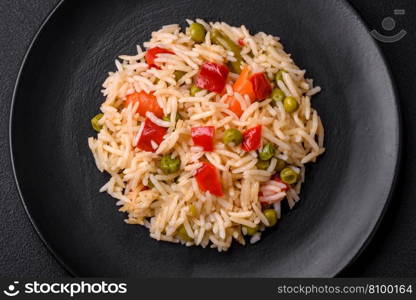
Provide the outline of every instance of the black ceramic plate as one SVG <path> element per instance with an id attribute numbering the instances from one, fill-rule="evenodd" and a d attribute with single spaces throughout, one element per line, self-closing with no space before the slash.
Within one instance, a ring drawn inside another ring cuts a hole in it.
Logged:
<path id="1" fill-rule="evenodd" d="M 374 231 L 385 209 L 396 173 L 399 148 L 399 130 L 398 109 L 392 82 L 384 61 L 362 22 L 344 1 L 326 0 L 269 1 L 147 0 L 74 0 L 63 2 L 49 18 L 37 36 L 24 62 L 16 89 L 10 129 L 12 152 L 17 182 L 28 213 L 39 234 L 58 259 L 74 274 L 86 276 L 119 276 L 123 275 L 196 277 L 317 276 L 334 276 L 355 258 Z M 151 32 L 166 24 L 181 23 L 187 18 L 193 19 L 198 17 L 208 20 L 221 20 L 234 25 L 244 24 L 253 32 L 263 31 L 281 37 L 286 49 L 317 83 L 323 87 L 323 92 L 314 99 L 313 104 L 321 116 L 326 130 L 326 153 L 317 163 L 308 167 L 306 180 L 299 205 L 285 216 L 277 227 L 267 231 L 259 243 L 245 247 L 237 245 L 224 254 L 212 249 L 190 248 L 151 239 L 145 228 L 124 224 L 124 214 L 117 211 L 114 199 L 97 191 L 109 178 L 97 171 L 87 144 L 87 137 L 94 135 L 89 122 L 103 100 L 100 87 L 108 71 L 114 70 L 114 59 L 120 54 L 134 53 L 136 45 L 148 40 Z"/>

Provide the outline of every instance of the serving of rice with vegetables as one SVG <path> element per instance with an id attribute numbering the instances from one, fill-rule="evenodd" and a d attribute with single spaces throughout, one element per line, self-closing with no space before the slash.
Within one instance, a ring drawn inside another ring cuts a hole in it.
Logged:
<path id="1" fill-rule="evenodd" d="M 263 231 L 276 225 L 281 216 L 282 205 L 294 206 L 299 199 L 301 185 L 305 179 L 305 164 L 316 160 L 324 151 L 324 129 L 317 111 L 311 107 L 311 97 L 320 91 L 298 66 L 284 50 L 279 38 L 260 32 L 252 36 L 245 26 L 234 27 L 222 22 L 208 22 L 198 19 L 194 21 L 189 20 L 184 32 L 179 25 L 167 25 L 152 33 L 150 41 L 143 44 L 145 50 L 138 46 L 138 53 L 132 56 L 122 55 L 116 62 L 117 72 L 110 72 L 103 85 L 103 93 L 106 98 L 100 107 L 101 113 L 92 118 L 91 122 L 98 135 L 87 139 L 98 169 L 111 175 L 111 179 L 100 189 L 118 200 L 119 211 L 127 213 L 126 223 L 147 226 L 152 239 L 215 248 L 219 251 L 226 251 L 235 239 L 241 244 L 258 242 Z"/>

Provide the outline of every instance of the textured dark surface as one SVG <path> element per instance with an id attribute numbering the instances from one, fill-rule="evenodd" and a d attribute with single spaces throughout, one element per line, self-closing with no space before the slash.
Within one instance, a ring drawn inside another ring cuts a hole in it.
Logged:
<path id="1" fill-rule="evenodd" d="M 0 5 L 0 12 L 9 12 L 0 20 L 0 41 L 2 57 L 9 57 L 1 62 L 2 66 L 1 81 L 5 87 L 1 91 L 2 108 L 0 133 L 2 140 L 1 148 L 2 152 L 1 178 L 2 190 L 1 225 L 1 251 L 0 270 L 2 275 L 33 275 L 56 276 L 65 274 L 53 260 L 33 232 L 18 200 L 10 171 L 10 163 L 7 156 L 7 120 L 12 88 L 16 75 L 19 62 L 40 20 L 52 6 L 54 2 L 41 1 L 25 1 L 23 5 L 20 1 L 2 1 Z M 415 219 L 413 215 L 416 206 L 412 200 L 412 191 L 414 187 L 410 184 L 415 178 L 414 169 L 406 166 L 403 171 L 400 185 L 386 218 L 383 222 L 373 241 L 356 263 L 342 274 L 356 276 L 404 276 L 415 275 Z M 403 8 L 407 9 L 407 15 L 398 19 L 398 25 L 403 27 L 409 31 L 408 36 L 398 43 L 390 45 L 382 45 L 384 51 L 391 64 L 398 84 L 404 108 L 405 138 L 404 160 L 408 166 L 414 163 L 414 144 L 412 136 L 411 124 L 415 107 L 410 96 L 414 94 L 415 88 L 407 78 L 414 78 L 415 73 L 414 65 L 408 63 L 415 59 L 411 52 L 414 47 L 414 33 L 410 18 L 415 15 L 414 6 L 405 1 L 394 1 L 384 6 L 373 1 L 352 1 L 362 14 L 366 14 L 365 20 L 375 28 L 379 28 L 379 23 L 383 16 L 391 15 L 392 9 L 397 8 Z"/>
<path id="2" fill-rule="evenodd" d="M 398 156 L 398 114 L 392 84 L 383 61 L 373 40 L 348 6 L 336 0 L 310 1 L 306 0 L 270 2 L 256 0 L 257 12 L 263 15 L 262 19 L 251 18 L 251 1 L 239 2 L 238 14 L 228 13 L 238 4 L 234 2 L 183 0 L 173 1 L 167 6 L 161 1 L 111 0 L 65 1 L 42 30 L 27 59 L 16 94 L 11 135 L 17 175 L 26 205 L 39 230 L 50 246 L 75 274 L 86 276 L 113 276 L 128 275 L 151 276 L 243 276 L 285 277 L 334 276 L 352 259 L 371 233 L 383 210 L 391 188 Z M 324 89 L 313 101 L 326 127 L 326 154 L 307 170 L 307 182 L 303 185 L 300 204 L 279 222 L 280 226 L 264 233 L 261 242 L 249 247 L 236 246 L 226 253 L 196 247 L 188 248 L 149 239 L 147 230 L 122 223 L 123 215 L 115 210 L 113 200 L 106 194 L 98 193 L 97 189 L 108 180 L 108 176 L 97 171 L 85 140 L 93 133 L 89 121 L 102 100 L 98 84 L 106 78 L 106 71 L 114 69 L 113 62 L 117 54 L 134 52 L 135 43 L 144 41 L 162 24 L 170 24 L 197 16 L 210 20 L 225 20 L 231 24 L 246 24 L 253 32 L 264 31 L 280 36 L 286 47 Z M 339 41 L 347 27 L 350 34 Z M 292 39 L 293 32 L 297 33 L 297 39 Z M 31 96 L 38 101 L 27 101 Z M 328 28 L 327 23 L 337 24 Z M 89 17 L 94 10 L 94 18 Z"/>

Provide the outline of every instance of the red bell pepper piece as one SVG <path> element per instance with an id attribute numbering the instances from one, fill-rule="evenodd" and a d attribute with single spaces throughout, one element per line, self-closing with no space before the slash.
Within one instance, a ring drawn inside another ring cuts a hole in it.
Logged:
<path id="1" fill-rule="evenodd" d="M 156 117 L 161 118 L 162 118 L 164 114 L 162 109 L 159 105 L 156 98 L 153 94 L 148 94 L 143 91 L 139 92 L 141 93 L 134 92 L 136 93 L 131 94 L 126 97 L 126 106 L 127 106 L 131 103 L 135 104 L 133 103 L 139 102 L 139 105 L 137 111 L 140 115 L 144 117 L 146 116 L 146 112 L 149 111 L 153 113 Z"/>
<path id="2" fill-rule="evenodd" d="M 262 129 L 261 125 L 256 125 L 258 126 L 249 129 L 244 132 L 243 134 L 242 149 L 247 152 L 259 149 L 260 147 L 261 141 Z"/>
<path id="3" fill-rule="evenodd" d="M 246 44 L 244 40 L 245 39 L 240 38 L 239 40 L 238 38 L 238 44 L 241 46 L 245 46 Z"/>
<path id="4" fill-rule="evenodd" d="M 287 184 L 283 182 L 280 178 L 278 174 L 276 174 L 274 178 L 271 179 L 275 181 L 276 181 L 285 185 L 285 187 L 280 190 L 283 192 L 285 192 L 290 189 L 290 185 Z M 282 200 L 268 201 L 261 201 L 260 199 L 260 203 L 264 206 L 268 206 L 274 203 L 280 202 Z M 258 193 L 259 198 L 263 196 L 263 193 L 261 192 Z"/>
<path id="5" fill-rule="evenodd" d="M 223 196 L 223 193 L 219 175 L 217 170 L 214 166 L 207 162 L 202 162 L 202 166 L 196 171 L 195 177 L 199 187 L 203 192 L 208 191 L 213 195 L 219 196 Z"/>
<path id="6" fill-rule="evenodd" d="M 158 47 L 154 47 L 154 48 L 149 49 L 146 51 L 145 58 L 146 63 L 149 65 L 149 68 L 156 67 L 154 68 L 160 69 L 160 67 L 155 64 L 155 59 L 156 59 L 158 54 L 166 53 L 170 54 L 174 54 L 174 52 L 170 51 L 170 50 Z"/>
<path id="7" fill-rule="evenodd" d="M 205 150 L 203 151 L 213 151 L 214 147 L 213 140 L 215 132 L 215 127 L 213 126 L 202 126 L 200 127 L 195 127 L 191 128 L 191 133 L 192 139 L 195 145 L 200 146 Z"/>
<path id="8" fill-rule="evenodd" d="M 159 145 L 162 142 L 167 130 L 166 128 L 159 126 L 155 124 L 148 118 L 146 118 L 144 122 L 144 127 L 141 135 L 138 141 L 137 146 L 139 149 L 150 152 L 155 152 L 156 150 L 157 149 L 153 149 L 151 141 L 153 141 Z"/>
<path id="9" fill-rule="evenodd" d="M 227 67 L 223 65 L 217 63 L 211 62 L 205 62 L 201 67 L 200 72 L 196 81 L 196 84 L 199 88 L 208 90 L 212 92 L 221 93 L 224 89 L 229 71 Z"/>
<path id="10" fill-rule="evenodd" d="M 262 100 L 266 98 L 271 94 L 272 90 L 272 88 L 265 74 L 263 73 L 256 73 L 252 75 L 251 74 L 250 81 L 252 82 L 253 88 L 256 98 L 256 100 Z"/>
<path id="11" fill-rule="evenodd" d="M 286 191 L 290 189 L 290 185 L 287 184 L 282 181 L 279 176 L 275 176 L 277 177 L 273 178 L 273 180 L 283 184 L 286 186 L 283 188 L 282 187 L 282 191 Z"/>

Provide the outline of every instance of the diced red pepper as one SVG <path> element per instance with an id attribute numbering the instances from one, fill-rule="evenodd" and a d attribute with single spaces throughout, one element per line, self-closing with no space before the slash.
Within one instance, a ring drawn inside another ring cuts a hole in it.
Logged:
<path id="1" fill-rule="evenodd" d="M 158 47 L 154 47 L 154 48 L 149 49 L 146 51 L 145 58 L 146 63 L 149 65 L 149 68 L 156 67 L 154 68 L 160 69 L 160 67 L 155 64 L 155 59 L 156 59 L 158 54 L 166 53 L 169 54 L 174 54 L 174 52 L 170 51 L 170 50 Z"/>
<path id="2" fill-rule="evenodd" d="M 200 72 L 196 81 L 196 84 L 199 88 L 208 90 L 212 92 L 221 93 L 224 89 L 229 71 L 227 67 L 223 65 L 217 63 L 211 62 L 205 62 L 201 67 Z"/>
<path id="3" fill-rule="evenodd" d="M 137 111 L 140 115 L 144 117 L 146 116 L 146 112 L 149 111 L 153 113 L 156 117 L 161 118 L 162 118 L 164 114 L 162 109 L 159 105 L 156 98 L 153 94 L 148 94 L 143 91 L 139 92 L 141 93 L 134 92 L 136 93 L 131 94 L 126 97 L 126 106 L 127 106 L 131 103 L 135 104 L 133 103 L 139 102 L 139 105 Z"/>
<path id="4" fill-rule="evenodd" d="M 154 152 L 157 150 L 153 149 L 151 141 L 153 141 L 159 145 L 162 142 L 167 130 L 166 128 L 159 126 L 155 124 L 148 118 L 146 118 L 144 122 L 144 127 L 141 135 L 136 146 L 140 149 L 145 151 Z"/>
<path id="5" fill-rule="evenodd" d="M 239 40 L 238 38 L 238 44 L 241 46 L 245 46 L 246 44 L 244 40 L 245 39 L 240 38 Z"/>
<path id="6" fill-rule="evenodd" d="M 281 189 L 282 192 L 285 192 L 290 189 L 290 185 L 287 184 L 283 182 L 280 178 L 278 174 L 277 174 L 271 179 L 277 182 L 281 183 L 285 185 L 286 186 Z M 260 203 L 264 206 L 268 206 L 274 203 L 280 202 L 282 200 L 280 199 L 281 200 L 268 201 L 264 201 L 260 200 Z M 263 196 L 263 193 L 261 192 L 258 193 L 259 198 Z"/>
<path id="7" fill-rule="evenodd" d="M 215 127 L 213 126 L 202 126 L 200 127 L 195 127 L 191 128 L 191 133 L 192 139 L 195 145 L 197 146 L 201 146 L 204 150 L 205 151 L 213 151 L 214 147 L 214 143 L 213 142 L 215 131 Z"/>
<path id="8" fill-rule="evenodd" d="M 214 166 L 207 162 L 202 162 L 202 165 L 196 172 L 195 178 L 201 191 L 206 192 L 204 191 L 209 191 L 213 195 L 219 196 L 223 196 L 223 193 L 219 175 L 217 170 Z"/>
<path id="9" fill-rule="evenodd" d="M 258 126 L 249 129 L 244 132 L 243 134 L 242 149 L 247 152 L 259 149 L 260 147 L 261 141 L 262 129 L 261 125 L 256 125 Z"/>
<path id="10" fill-rule="evenodd" d="M 273 180 L 283 184 L 286 186 L 283 188 L 282 187 L 282 191 L 286 191 L 290 189 L 290 185 L 287 184 L 282 181 L 279 176 L 277 176 L 273 178 Z"/>
<path id="11" fill-rule="evenodd" d="M 250 81 L 252 82 L 253 88 L 256 98 L 256 100 L 262 100 L 270 96 L 271 92 L 272 92 L 272 88 L 265 74 L 263 73 L 256 73 L 252 75 L 251 74 Z"/>

